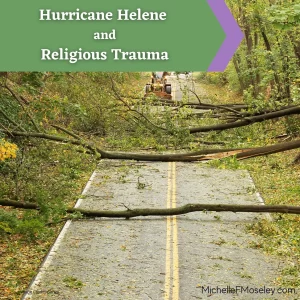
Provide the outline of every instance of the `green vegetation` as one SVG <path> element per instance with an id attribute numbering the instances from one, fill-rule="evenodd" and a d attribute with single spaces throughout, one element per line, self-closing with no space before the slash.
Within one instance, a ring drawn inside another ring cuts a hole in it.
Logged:
<path id="1" fill-rule="evenodd" d="M 64 278 L 63 281 L 67 287 L 74 289 L 78 289 L 82 288 L 84 284 L 79 280 L 71 276 Z"/>
<path id="2" fill-rule="evenodd" d="M 232 123 L 286 107 L 300 107 L 300 80 L 299 1 L 265 1 L 227 0 L 228 4 L 245 33 L 245 39 L 224 73 L 194 73 L 194 94 L 190 94 L 185 84 L 181 83 L 183 97 L 181 102 L 161 105 L 155 97 L 142 100 L 144 84 L 148 82 L 150 74 L 144 73 L 99 72 L 75 73 L 33 72 L 0 72 L 0 200 L 10 200 L 38 204 L 39 210 L 26 210 L 0 207 L 0 299 L 18 299 L 25 289 L 67 218 L 81 218 L 78 214 L 66 215 L 66 207 L 74 205 L 101 156 L 101 150 L 141 152 L 145 153 L 180 152 L 227 148 L 255 148 L 299 139 L 300 124 L 299 113 L 258 123 L 236 128 L 190 133 L 190 128 L 201 127 L 216 124 Z M 249 170 L 266 204 L 286 204 L 300 206 L 299 169 L 299 150 L 295 150 L 241 160 L 236 155 L 218 156 L 216 152 L 209 163 L 211 167 Z M 273 214 L 273 220 L 263 220 L 248 227 L 248 232 L 260 236 L 260 241 L 250 246 L 284 257 L 288 262 L 278 284 L 299 287 L 300 242 L 299 215 Z M 80 288 L 83 284 L 75 278 L 69 277 L 63 281 L 71 288 Z M 196 104 L 210 103 L 213 107 L 203 107 L 204 112 L 196 114 L 191 103 Z M 152 188 L 142 178 L 138 177 L 137 189 Z M 118 178 L 120 182 L 126 182 L 126 167 L 121 167 L 125 173 Z M 225 104 L 232 105 L 223 110 L 216 106 Z M 222 217 L 215 215 L 215 220 L 222 223 Z M 239 110 L 232 104 L 244 104 Z M 223 244 L 223 239 L 213 243 Z M 248 274 L 240 274 L 244 279 Z"/>

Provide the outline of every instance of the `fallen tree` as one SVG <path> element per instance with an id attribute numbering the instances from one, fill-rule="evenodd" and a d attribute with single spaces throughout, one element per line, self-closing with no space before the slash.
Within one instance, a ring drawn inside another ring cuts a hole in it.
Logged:
<path id="1" fill-rule="evenodd" d="M 231 156 L 235 156 L 239 160 L 245 159 L 253 157 L 272 154 L 289 150 L 300 148 L 300 140 L 295 140 L 297 141 L 285 142 L 283 143 L 255 148 L 235 149 L 212 149 L 200 150 L 200 151 L 181 154 L 166 154 L 158 155 L 142 154 L 115 152 L 108 152 L 104 151 L 102 154 L 102 158 L 111 159 L 126 159 L 152 161 L 193 161 L 202 161 L 215 159 L 219 159 Z"/>
<path id="2" fill-rule="evenodd" d="M 126 160 L 149 161 L 160 161 L 169 162 L 173 161 L 180 162 L 203 161 L 207 160 L 218 159 L 231 156 L 235 156 L 239 159 L 244 159 L 258 156 L 267 155 L 279 152 L 300 148 L 300 140 L 285 142 L 273 145 L 254 148 L 240 148 L 218 149 L 205 149 L 193 152 L 173 154 L 156 154 L 138 153 L 116 152 L 106 151 L 99 148 L 94 145 L 83 140 L 79 137 L 60 127 L 56 126 L 59 129 L 72 136 L 72 139 L 64 137 L 34 132 L 12 131 L 7 131 L 1 128 L 0 131 L 12 136 L 27 137 L 47 139 L 50 140 L 63 143 L 68 143 L 81 146 L 88 150 L 92 153 L 98 155 L 100 159 L 115 159 Z"/>
<path id="3" fill-rule="evenodd" d="M 241 152 L 236 155 L 237 159 L 244 159 L 259 156 L 272 154 L 276 153 L 290 150 L 295 149 L 300 147 L 300 140 L 296 140 L 294 141 L 286 142 L 278 144 L 251 149 L 247 151 L 243 152 Z"/>
<path id="4" fill-rule="evenodd" d="M 282 117 L 296 114 L 300 114 L 300 106 L 294 106 L 296 107 L 292 107 L 272 112 L 262 114 L 253 116 L 248 116 L 238 121 L 234 122 L 219 124 L 212 125 L 208 126 L 204 126 L 192 128 L 189 128 L 189 131 L 191 134 L 201 132 L 205 132 L 223 130 L 241 127 L 265 121 Z"/>
<path id="5" fill-rule="evenodd" d="M 234 119 L 227 123 L 224 123 L 206 126 L 184 128 L 191 134 L 202 132 L 218 131 L 246 126 L 257 123 L 286 116 L 300 114 L 300 106 L 287 106 L 280 109 L 271 111 L 267 109 L 260 112 L 252 113 L 248 111 L 244 112 L 241 111 L 242 109 L 249 108 L 246 104 L 233 104 L 217 105 L 213 104 L 203 103 L 199 97 L 194 91 L 190 90 L 196 97 L 199 103 L 183 103 L 180 101 L 176 101 L 169 99 L 157 99 L 152 103 L 158 102 L 165 105 L 174 106 L 178 108 L 186 106 L 190 107 L 194 109 L 209 110 L 220 110 L 224 112 L 230 113 L 234 115 Z M 158 126 L 151 121 L 142 113 L 137 110 L 132 108 L 120 95 L 117 89 L 113 79 L 111 77 L 112 88 L 116 99 L 120 101 L 126 107 L 129 112 L 133 112 L 137 114 L 144 119 L 153 126 L 164 131 L 169 131 L 165 128 Z"/>
<path id="6" fill-rule="evenodd" d="M 76 208 L 69 208 L 65 211 L 68 213 L 73 213 L 78 212 L 87 217 L 119 218 L 126 218 L 126 219 L 143 216 L 169 216 L 180 215 L 189 213 L 202 211 L 206 212 L 210 211 L 219 212 L 235 212 L 233 213 L 242 212 L 269 213 L 277 213 L 300 214 L 300 206 L 274 205 L 239 205 L 217 204 L 187 204 L 182 206 L 174 208 L 144 208 L 132 209 L 128 208 L 122 211 L 111 211 L 107 210 L 97 211 L 88 210 Z M 10 200 L 0 200 L 0 206 L 9 206 L 17 208 L 39 210 L 38 205 L 33 203 L 26 203 Z"/>

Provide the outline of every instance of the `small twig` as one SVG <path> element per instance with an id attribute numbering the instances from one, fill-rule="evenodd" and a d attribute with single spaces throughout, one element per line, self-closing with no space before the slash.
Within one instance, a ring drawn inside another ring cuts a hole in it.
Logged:
<path id="1" fill-rule="evenodd" d="M 133 211 L 123 203 L 121 203 L 127 210 L 128 211 Z"/>
<path id="2" fill-rule="evenodd" d="M 166 131 L 168 129 L 158 126 L 151 121 L 143 114 L 137 110 L 131 108 L 124 100 L 119 94 L 116 90 L 114 82 L 112 78 L 110 77 L 112 85 L 112 89 L 115 94 L 116 98 L 120 101 L 127 107 L 129 111 L 134 112 L 141 116 L 143 118 L 149 123 L 156 128 L 162 130 Z"/>
<path id="3" fill-rule="evenodd" d="M 199 97 L 193 90 L 188 90 L 191 92 L 195 95 L 200 105 L 202 105 L 202 103 Z"/>
<path id="4" fill-rule="evenodd" d="M 197 98 L 201 105 L 203 105 L 209 107 L 213 107 L 229 111 L 234 113 L 239 116 L 242 116 L 241 113 L 231 108 L 224 106 L 213 105 L 211 104 L 201 103 L 201 102 L 198 96 L 194 91 L 190 90 Z"/>

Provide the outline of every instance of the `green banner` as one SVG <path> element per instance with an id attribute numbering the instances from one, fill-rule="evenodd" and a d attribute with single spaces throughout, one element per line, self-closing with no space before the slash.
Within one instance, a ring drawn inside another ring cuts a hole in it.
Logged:
<path id="1" fill-rule="evenodd" d="M 223 30 L 206 0 L 180 1 L 161 1 L 156 0 L 148 1 L 132 0 L 94 1 L 90 0 L 82 1 L 41 0 L 19 1 L 3 1 L 0 5 L 0 25 L 2 36 L 2 41 L 0 51 L 0 71 L 137 71 L 160 70 L 183 70 L 194 71 L 207 70 L 217 53 L 225 38 L 225 34 Z"/>

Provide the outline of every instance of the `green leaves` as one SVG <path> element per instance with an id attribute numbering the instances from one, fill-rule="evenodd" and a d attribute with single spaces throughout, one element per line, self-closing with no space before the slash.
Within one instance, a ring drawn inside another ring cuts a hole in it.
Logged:
<path id="1" fill-rule="evenodd" d="M 68 276 L 64 278 L 63 281 L 67 287 L 74 289 L 78 289 L 82 288 L 84 284 L 79 280 L 76 278 L 72 276 Z"/>
<path id="2" fill-rule="evenodd" d="M 273 5 L 269 10 L 270 15 L 269 20 L 279 29 L 288 30 L 300 24 L 300 3 L 286 3 L 282 5 Z"/>

